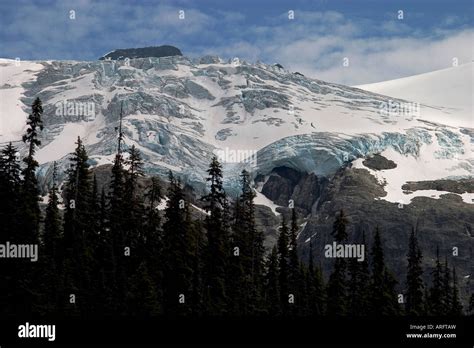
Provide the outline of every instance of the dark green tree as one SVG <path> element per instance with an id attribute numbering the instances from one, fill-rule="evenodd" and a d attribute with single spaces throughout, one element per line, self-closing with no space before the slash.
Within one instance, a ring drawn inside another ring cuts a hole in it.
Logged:
<path id="1" fill-rule="evenodd" d="M 347 314 L 347 294 L 348 288 L 346 271 L 347 267 L 346 262 L 343 258 L 336 258 L 334 265 L 333 271 L 330 276 L 327 286 L 327 314 L 330 316 L 342 316 Z M 332 234 L 336 242 L 341 244 L 346 242 L 348 234 L 347 235 L 346 226 L 348 222 L 342 209 L 334 221 Z"/>
<path id="2" fill-rule="evenodd" d="M 141 198 L 141 195 L 137 194 L 138 190 L 138 182 L 139 178 L 144 176 L 143 169 L 143 161 L 140 153 L 134 145 L 127 151 L 128 156 L 124 163 L 127 168 L 125 173 L 124 192 L 124 203 L 127 213 L 127 217 L 125 227 L 125 238 L 124 243 L 135 251 L 136 251 L 139 238 L 144 210 L 143 202 Z M 135 258 L 136 252 L 132 252 L 132 257 Z"/>
<path id="3" fill-rule="evenodd" d="M 369 305 L 369 314 L 372 316 L 393 316 L 399 314 L 399 309 L 395 287 L 397 283 L 394 277 L 385 265 L 384 253 L 379 229 L 377 225 L 376 229 L 371 253 L 372 263 L 372 268 L 369 293 L 370 302 Z"/>
<path id="4" fill-rule="evenodd" d="M 206 180 L 210 185 L 210 189 L 208 194 L 202 197 L 205 204 L 204 208 L 209 215 L 205 218 L 205 224 L 207 240 L 207 246 L 205 262 L 205 269 L 206 293 L 205 299 L 208 313 L 212 315 L 223 315 L 226 311 L 226 305 L 227 301 L 226 294 L 226 281 L 227 263 L 229 256 L 229 237 L 224 225 L 224 209 L 226 202 L 226 196 L 223 187 L 222 167 L 215 155 L 211 161 L 209 169 L 207 170 L 208 176 Z"/>
<path id="5" fill-rule="evenodd" d="M 451 282 L 451 274 L 448 265 L 447 257 L 445 257 L 444 268 L 443 266 L 442 287 L 442 300 L 443 298 L 442 306 L 444 315 L 448 315 L 451 311 L 452 307 L 452 296 L 453 292 Z"/>
<path id="6" fill-rule="evenodd" d="M 108 252 L 107 257 L 112 258 L 107 261 L 109 267 L 114 267 L 106 272 L 108 276 L 108 285 L 111 289 L 112 299 L 111 305 L 115 307 L 110 309 L 115 313 L 122 316 L 126 311 L 123 300 L 127 295 L 128 278 L 127 271 L 130 264 L 131 246 L 127 243 L 128 211 L 127 212 L 128 205 L 126 199 L 126 189 L 125 185 L 126 173 L 124 167 L 124 159 L 119 145 L 119 149 L 115 157 L 111 173 L 111 179 L 109 191 L 108 217 L 107 218 L 108 224 L 106 233 L 107 243 L 112 246 L 112 253 Z"/>
<path id="7" fill-rule="evenodd" d="M 469 299 L 469 303 L 468 310 L 471 316 L 472 315 L 474 314 L 474 294 L 471 294 L 471 295 Z"/>
<path id="8" fill-rule="evenodd" d="M 297 221 L 297 216 L 296 209 L 293 207 L 291 216 L 290 227 L 288 234 L 289 243 L 288 252 L 288 292 L 295 296 L 295 303 L 290 308 L 290 312 L 294 315 L 302 314 L 302 312 L 306 310 L 302 300 L 306 297 L 306 284 L 305 280 L 306 276 L 301 272 L 306 272 L 305 267 L 299 261 L 297 239 L 299 229 Z"/>
<path id="9" fill-rule="evenodd" d="M 308 298 L 308 315 L 313 316 L 320 316 L 324 314 L 324 307 L 325 299 L 324 286 L 321 269 L 319 267 L 315 267 L 314 264 L 313 245 L 312 238 L 310 238 L 309 259 L 307 284 Z"/>
<path id="10" fill-rule="evenodd" d="M 20 190 L 21 185 L 20 170 L 20 165 L 17 158 L 17 149 L 10 143 L 2 149 L 0 156 L 0 221 L 3 221 L 0 225 L 0 240 L 4 242 L 7 241 L 14 242 L 18 240 L 16 234 L 20 224 L 21 218 L 18 207 L 21 201 Z"/>
<path id="11" fill-rule="evenodd" d="M 289 233 L 285 217 L 283 215 L 278 239 L 277 243 L 278 251 L 278 274 L 279 278 L 278 278 L 280 298 L 280 305 L 283 315 L 287 315 L 289 311 L 290 306 L 289 299 L 290 292 L 289 285 L 289 249 L 288 251 L 289 243 L 289 239 L 288 237 Z M 294 296 L 294 293 L 291 294 Z"/>
<path id="12" fill-rule="evenodd" d="M 407 289 L 406 296 L 406 306 L 405 310 L 407 315 L 415 316 L 422 315 L 424 311 L 423 292 L 424 287 L 422 279 L 423 270 L 421 266 L 422 258 L 422 254 L 418 244 L 414 229 L 413 228 L 409 240 L 409 250 L 407 255 L 408 261 L 407 276 L 406 285 Z"/>
<path id="13" fill-rule="evenodd" d="M 274 246 L 268 258 L 267 263 L 267 267 L 265 289 L 265 297 L 267 312 L 269 316 L 273 317 L 277 316 L 281 314 L 280 309 L 280 302 L 279 283 L 278 260 L 278 253 L 277 248 L 278 247 Z"/>
<path id="14" fill-rule="evenodd" d="M 429 291 L 429 296 L 428 300 L 429 304 L 429 314 L 437 316 L 440 316 L 444 314 L 443 307 L 443 281 L 442 276 L 443 278 L 443 272 L 441 263 L 439 257 L 439 247 L 437 247 L 436 252 L 436 261 L 434 270 L 432 272 L 432 286 Z"/>
<path id="15" fill-rule="evenodd" d="M 248 307 L 246 299 L 249 280 L 248 274 L 246 274 L 244 270 L 250 262 L 249 263 L 248 242 L 247 235 L 241 224 L 242 218 L 242 212 L 240 199 L 235 200 L 234 212 L 231 223 L 230 246 L 231 253 L 228 265 L 227 279 L 226 281 L 227 285 L 228 311 L 231 315 L 238 317 L 248 314 Z"/>
<path id="16" fill-rule="evenodd" d="M 240 310 L 244 313 L 250 313 L 257 315 L 261 314 L 264 309 L 263 297 L 264 271 L 264 258 L 263 233 L 256 227 L 254 202 L 255 194 L 251 186 L 250 174 L 244 169 L 241 174 L 241 182 L 242 192 L 239 198 L 238 210 L 236 213 L 234 236 L 240 251 L 239 261 L 242 268 L 243 280 L 241 284 L 241 288 L 244 294 L 242 298 L 244 307 Z"/>
<path id="17" fill-rule="evenodd" d="M 26 133 L 23 137 L 23 141 L 27 146 L 28 151 L 26 156 L 23 160 L 25 165 L 21 173 L 23 178 L 22 184 L 20 190 L 21 200 L 20 198 L 19 212 L 21 212 L 18 229 L 15 233 L 16 236 L 15 241 L 22 244 L 39 244 L 39 227 L 40 221 L 39 192 L 36 171 L 38 164 L 34 157 L 37 147 L 41 145 L 39 138 L 39 132 L 43 129 L 42 118 L 43 111 L 42 104 L 39 98 L 36 98 L 32 105 L 32 111 L 27 120 L 27 126 Z M 12 287 L 14 294 L 15 314 L 21 317 L 27 317 L 41 310 L 37 307 L 39 295 L 35 284 L 40 284 L 38 268 L 38 264 L 28 264 L 24 262 L 17 262 L 15 268 L 15 273 L 12 278 L 13 282 Z"/>
<path id="18" fill-rule="evenodd" d="M 48 204 L 46 210 L 46 214 L 44 222 L 44 231 L 42 241 L 42 252 L 43 256 L 41 261 L 41 265 L 44 269 L 42 279 L 42 292 L 44 296 L 43 300 L 45 305 L 45 313 L 51 313 L 58 314 L 63 306 L 61 302 L 62 289 L 63 257 L 64 257 L 62 248 L 63 244 L 62 220 L 59 208 L 59 202 L 57 182 L 57 169 L 56 162 L 53 163 L 53 182 L 48 195 Z"/>
<path id="19" fill-rule="evenodd" d="M 193 277 L 192 248 L 190 241 L 190 227 L 188 223 L 187 214 L 188 205 L 185 200 L 184 194 L 179 180 L 174 178 L 173 174 L 169 172 L 169 185 L 167 206 L 165 210 L 165 221 L 163 225 L 163 246 L 164 268 L 164 309 L 166 314 L 170 316 L 177 316 L 191 313 L 193 305 L 189 303 L 192 296 L 192 281 Z"/>
<path id="20" fill-rule="evenodd" d="M 37 97 L 32 104 L 32 113 L 28 116 L 26 133 L 23 137 L 23 142 L 27 144 L 28 148 L 27 156 L 23 160 L 25 166 L 22 172 L 23 179 L 22 188 L 22 210 L 22 222 L 18 237 L 24 243 L 38 243 L 40 215 L 38 182 L 35 174 L 38 166 L 38 162 L 34 158 L 37 147 L 41 145 L 39 138 L 39 132 L 43 129 L 42 118 L 43 110 L 41 100 Z"/>
<path id="21" fill-rule="evenodd" d="M 352 316 L 367 316 L 369 309 L 370 276 L 369 272 L 369 268 L 365 242 L 365 236 L 363 236 L 362 245 L 364 245 L 364 259 L 361 261 L 355 258 L 349 259 L 348 270 L 349 274 L 348 301 L 348 313 Z"/>
<path id="22" fill-rule="evenodd" d="M 17 208 L 22 206 L 20 190 L 21 186 L 20 171 L 20 165 L 17 156 L 17 149 L 10 143 L 2 149 L 0 156 L 0 243 L 4 243 L 8 241 L 12 243 L 19 242 L 17 234 L 22 221 L 22 210 Z M 16 310 L 15 305 L 17 298 L 16 291 L 20 285 L 16 262 L 12 259 L 5 259 L 0 262 L 0 273 L 2 277 L 0 284 L 0 316 L 14 315 Z"/>
<path id="23" fill-rule="evenodd" d="M 459 292 L 457 282 L 456 270 L 454 266 L 453 265 L 452 272 L 452 279 L 453 279 L 451 303 L 451 310 L 449 314 L 452 316 L 461 316 L 463 313 L 463 308 L 461 302 L 460 303 Z"/>
<path id="24" fill-rule="evenodd" d="M 155 285 L 149 274 L 145 260 L 138 267 L 136 271 L 130 280 L 130 284 L 128 296 L 127 310 L 130 315 L 135 318 L 143 318 L 152 317 L 158 315 L 160 311 L 159 303 L 155 289 Z"/>
<path id="25" fill-rule="evenodd" d="M 163 286 L 163 236 L 161 226 L 161 217 L 158 208 L 158 206 L 164 197 L 163 197 L 160 184 L 158 178 L 152 176 L 150 184 L 145 195 L 146 199 L 146 207 L 145 220 L 140 237 L 140 241 L 141 245 L 139 253 L 145 260 L 148 268 L 148 272 L 153 282 L 157 296 L 157 301 L 159 302 L 161 311 L 161 304 L 163 300 L 163 294 L 162 290 Z"/>
<path id="26" fill-rule="evenodd" d="M 90 312 L 91 296 L 91 268 L 93 265 L 92 253 L 93 253 L 92 243 L 93 239 L 90 232 L 91 206 L 91 188 L 90 173 L 87 152 L 79 136 L 76 148 L 70 159 L 71 163 L 67 173 L 67 177 L 64 187 L 65 206 L 66 206 L 64 218 L 64 268 L 65 276 L 64 280 L 66 293 L 63 301 L 67 301 L 67 305 L 66 309 L 73 313 L 85 315 Z M 77 300 L 75 303 L 70 303 L 69 298 L 72 293 Z"/>

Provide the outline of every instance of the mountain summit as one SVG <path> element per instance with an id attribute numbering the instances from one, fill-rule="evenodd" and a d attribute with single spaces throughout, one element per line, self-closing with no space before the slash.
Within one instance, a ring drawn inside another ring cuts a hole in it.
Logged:
<path id="1" fill-rule="evenodd" d="M 108 60 L 106 59 L 115 60 L 123 60 L 127 58 L 131 59 L 140 58 L 156 57 L 155 58 L 174 56 L 182 56 L 181 51 L 177 48 L 173 46 L 167 45 L 163 45 L 161 46 L 155 46 L 139 48 L 135 48 L 117 49 L 108 53 L 100 58 L 98 60 Z"/>

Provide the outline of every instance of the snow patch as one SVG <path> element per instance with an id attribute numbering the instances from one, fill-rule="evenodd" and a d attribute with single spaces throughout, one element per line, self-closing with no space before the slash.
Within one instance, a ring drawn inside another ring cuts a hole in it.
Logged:
<path id="1" fill-rule="evenodd" d="M 276 211 L 276 207 L 277 209 L 279 206 L 273 203 L 273 202 L 260 192 L 254 189 L 254 191 L 256 195 L 254 199 L 254 204 L 267 206 L 268 207 L 271 209 L 275 216 L 277 216 L 281 215 L 280 213 Z"/>

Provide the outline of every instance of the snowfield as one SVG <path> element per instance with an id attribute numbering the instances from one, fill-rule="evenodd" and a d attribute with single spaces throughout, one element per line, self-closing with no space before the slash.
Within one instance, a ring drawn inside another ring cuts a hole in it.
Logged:
<path id="1" fill-rule="evenodd" d="M 25 91 L 21 84 L 35 79 L 35 73 L 42 69 L 43 65 L 38 63 L 25 61 L 17 62 L 14 60 L 4 59 L 0 59 L 0 143 L 14 141 L 20 139 L 26 127 L 26 121 L 28 114 L 27 107 L 22 103 L 21 99 L 24 95 Z"/>
<path id="2" fill-rule="evenodd" d="M 433 107 L 440 107 L 452 109 L 450 113 L 452 116 L 444 118 L 443 123 L 448 125 L 469 127 L 473 127 L 474 123 L 473 111 L 474 91 L 473 87 L 474 75 L 474 65 L 472 62 L 458 66 L 432 72 L 389 81 L 357 86 L 356 87 L 372 92 L 384 95 L 416 102 Z"/>
<path id="3" fill-rule="evenodd" d="M 96 61 L 88 62 L 64 61 L 22 62 L 18 67 L 13 60 L 0 60 L 0 145 L 13 140 L 20 148 L 30 101 L 36 95 L 43 100 L 45 129 L 42 135 L 42 146 L 37 153 L 41 174 L 46 173 L 54 160 L 66 167 L 68 154 L 73 151 L 78 135 L 82 138 L 94 165 L 110 163 L 116 149 L 118 120 L 122 103 L 125 147 L 135 145 L 142 152 L 148 173 L 163 174 L 171 169 L 191 183 L 202 183 L 209 160 L 216 150 L 257 152 L 257 165 L 248 169 L 254 174 L 268 175 L 276 166 L 285 166 L 321 176 L 331 176 L 343 165 L 353 162 L 355 167 L 363 167 L 362 158 L 378 152 L 397 163 L 397 169 L 377 171 L 368 169 L 384 186 L 387 195 L 379 199 L 408 204 L 413 197 L 421 195 L 435 198 L 444 193 L 417 191 L 406 195 L 400 187 L 408 181 L 416 181 L 472 177 L 474 163 L 472 152 L 474 133 L 472 110 L 472 63 L 402 79 L 355 87 L 345 86 L 309 78 L 269 65 L 206 58 L 194 59 L 180 57 L 131 59 L 129 66 L 123 61 Z M 58 106 L 68 102 L 91 105 L 95 111 L 93 117 L 57 113 Z M 238 187 L 238 174 L 244 165 L 224 162 L 227 187 Z M 257 202 L 270 207 L 275 214 L 277 206 L 257 191 Z M 462 194 L 465 202 L 472 203 L 472 193 Z"/>

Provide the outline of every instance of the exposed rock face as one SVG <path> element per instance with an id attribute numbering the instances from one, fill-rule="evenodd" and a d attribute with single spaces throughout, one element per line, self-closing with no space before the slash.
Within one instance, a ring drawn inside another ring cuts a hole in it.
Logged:
<path id="1" fill-rule="evenodd" d="M 273 170 L 264 184 L 261 191 L 264 195 L 278 205 L 285 207 L 289 205 L 289 200 L 293 200 L 296 208 L 300 210 L 305 215 L 309 213 L 313 205 L 319 197 L 321 192 L 321 186 L 325 184 L 327 180 L 324 178 L 319 179 L 314 173 L 301 173 L 293 169 L 285 167 L 278 167 Z M 264 178 L 260 177 L 257 179 L 261 180 Z"/>
<path id="2" fill-rule="evenodd" d="M 173 46 L 167 45 L 163 45 L 161 46 L 154 46 L 141 48 L 137 48 L 117 49 L 103 56 L 98 60 L 104 60 L 108 59 L 113 60 L 123 60 L 127 58 L 132 59 L 137 58 L 158 57 L 178 56 L 182 56 L 181 51 L 177 48 Z"/>
<path id="3" fill-rule="evenodd" d="M 383 170 L 392 169 L 397 167 L 396 163 L 390 160 L 379 154 L 375 154 L 375 155 L 368 158 L 363 161 L 363 164 L 367 167 L 371 169 L 378 170 Z"/>
<path id="4" fill-rule="evenodd" d="M 459 180 L 434 180 L 428 181 L 408 182 L 402 186 L 403 190 L 409 191 L 424 190 L 428 190 L 447 191 L 461 194 L 465 192 L 472 193 L 474 192 L 474 179 L 461 179 Z"/>
<path id="5" fill-rule="evenodd" d="M 295 187 L 292 196 L 296 206 L 304 211 L 309 213 L 314 205 L 318 200 L 325 186 L 327 185 L 328 181 L 325 177 L 318 177 L 313 173 L 311 173 L 303 176 Z"/>
<path id="6" fill-rule="evenodd" d="M 273 170 L 268 179 L 262 188 L 262 192 L 266 197 L 270 199 L 278 205 L 287 206 L 290 198 L 296 185 L 301 180 L 302 174 L 295 170 L 285 167 L 278 167 Z"/>
<path id="7" fill-rule="evenodd" d="M 415 197 L 411 204 L 402 206 L 376 198 L 383 195 L 383 187 L 365 169 L 343 168 L 334 177 L 321 194 L 318 204 L 313 205 L 312 212 L 304 229 L 301 233 L 299 240 L 300 250 L 304 258 L 308 257 L 309 247 L 308 238 L 312 236 L 315 263 L 321 263 L 326 278 L 330 273 L 333 261 L 324 257 L 324 246 L 333 242 L 331 234 L 334 217 L 340 209 L 344 210 L 349 220 L 348 230 L 350 243 L 360 243 L 364 235 L 370 252 L 375 225 L 380 228 L 387 265 L 401 283 L 397 285 L 401 292 L 404 285 L 406 274 L 408 238 L 412 228 L 416 228 L 420 247 L 423 254 L 424 281 L 430 280 L 430 273 L 434 266 L 436 247 L 440 246 L 440 254 L 442 258 L 446 256 L 449 264 L 456 267 L 460 291 L 464 299 L 474 290 L 468 281 L 472 273 L 472 263 L 474 248 L 473 232 L 474 222 L 473 207 L 454 194 L 447 194 L 438 199 L 423 197 Z M 459 256 L 453 256 L 453 247 L 458 248 Z"/>

